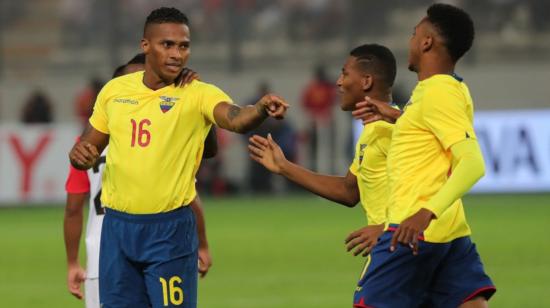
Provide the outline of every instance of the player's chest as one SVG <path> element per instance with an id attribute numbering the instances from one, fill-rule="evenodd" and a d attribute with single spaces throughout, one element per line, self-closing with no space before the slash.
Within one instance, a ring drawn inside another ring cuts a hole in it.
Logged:
<path id="1" fill-rule="evenodd" d="M 164 130 L 192 126 L 200 116 L 195 103 L 192 99 L 185 99 L 184 97 L 167 94 L 149 95 L 138 95 L 130 97 L 113 97 L 107 104 L 107 115 L 109 128 L 112 133 L 121 132 L 125 132 L 129 130 L 139 130 L 146 127 L 153 130 Z"/>

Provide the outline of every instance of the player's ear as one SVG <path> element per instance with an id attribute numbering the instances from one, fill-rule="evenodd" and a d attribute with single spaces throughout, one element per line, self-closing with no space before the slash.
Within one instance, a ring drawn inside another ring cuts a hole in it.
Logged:
<path id="1" fill-rule="evenodd" d="M 434 41 L 434 37 L 431 35 L 426 35 L 422 40 L 421 46 L 421 50 L 424 52 L 428 51 L 432 48 Z"/>
<path id="2" fill-rule="evenodd" d="M 373 84 L 373 79 L 372 75 L 368 74 L 364 74 L 362 80 L 362 88 L 363 92 L 367 92 L 368 91 L 372 88 Z"/>
<path id="3" fill-rule="evenodd" d="M 149 41 L 145 38 L 142 38 L 140 44 L 141 48 L 143 52 L 143 53 L 147 54 L 149 50 L 150 46 L 150 45 Z"/>

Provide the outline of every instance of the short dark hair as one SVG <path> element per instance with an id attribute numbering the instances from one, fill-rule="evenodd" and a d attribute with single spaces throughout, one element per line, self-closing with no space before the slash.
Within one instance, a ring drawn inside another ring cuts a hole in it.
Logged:
<path id="1" fill-rule="evenodd" d="M 126 64 L 118 66 L 115 70 L 112 78 L 120 77 L 120 76 L 124 75 L 126 67 L 129 65 L 138 64 L 145 64 L 145 54 L 143 53 L 138 53 L 129 61 Z"/>
<path id="2" fill-rule="evenodd" d="M 396 60 L 392 52 L 387 47 L 376 44 L 365 44 L 355 48 L 350 52 L 350 56 L 356 57 L 361 69 L 366 72 L 372 73 L 378 76 L 385 86 L 392 87 L 394 83 L 396 75 Z"/>
<path id="3" fill-rule="evenodd" d="M 162 7 L 152 11 L 148 16 L 145 23 L 144 29 L 144 33 L 148 25 L 153 24 L 173 23 L 180 24 L 189 25 L 189 21 L 186 15 L 177 9 L 175 8 Z"/>
<path id="4" fill-rule="evenodd" d="M 128 61 L 126 65 L 137 64 L 145 64 L 145 54 L 143 53 L 137 53 L 132 59 Z"/>
<path id="5" fill-rule="evenodd" d="M 468 13 L 461 9 L 451 5 L 438 3 L 430 6 L 427 11 L 427 20 L 437 29 L 439 33 L 444 39 L 444 43 L 453 61 L 456 62 L 471 48 L 475 36 L 474 25 L 472 20 Z"/>

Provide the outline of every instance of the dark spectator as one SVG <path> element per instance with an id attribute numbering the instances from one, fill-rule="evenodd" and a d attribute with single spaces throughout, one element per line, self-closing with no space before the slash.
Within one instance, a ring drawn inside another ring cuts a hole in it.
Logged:
<path id="1" fill-rule="evenodd" d="M 39 90 L 38 90 L 33 93 L 26 102 L 23 108 L 21 119 L 22 122 L 27 124 L 50 123 L 53 121 L 52 110 L 52 105 L 49 99 L 46 94 Z"/>

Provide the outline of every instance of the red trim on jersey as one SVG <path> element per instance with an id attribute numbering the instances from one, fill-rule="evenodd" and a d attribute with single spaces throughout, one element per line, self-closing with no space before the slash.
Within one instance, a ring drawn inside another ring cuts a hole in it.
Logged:
<path id="1" fill-rule="evenodd" d="M 483 287 L 478 289 L 475 291 L 470 295 L 463 300 L 462 303 L 464 303 L 483 293 L 487 291 L 492 291 L 491 296 L 495 291 L 496 293 L 496 288 L 493 286 L 486 286 L 488 287 Z M 485 298 L 488 299 L 487 295 Z"/>

